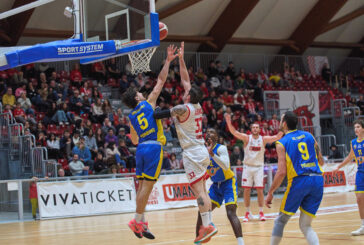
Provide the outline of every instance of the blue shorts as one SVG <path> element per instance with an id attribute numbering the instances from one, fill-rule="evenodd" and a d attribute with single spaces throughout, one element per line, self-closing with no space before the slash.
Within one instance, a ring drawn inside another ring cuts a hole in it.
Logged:
<path id="1" fill-rule="evenodd" d="M 362 171 L 357 171 L 356 175 L 355 186 L 355 193 L 364 193 L 364 172 Z"/>
<path id="2" fill-rule="evenodd" d="M 290 181 L 288 181 L 287 189 L 284 195 L 281 206 L 280 211 L 288 215 L 294 215 L 299 207 L 302 213 L 303 212 L 310 216 L 314 217 L 321 203 L 323 196 L 324 184 L 324 180 L 323 176 L 299 176 L 294 178 Z"/>
<path id="3" fill-rule="evenodd" d="M 158 180 L 162 166 L 163 158 L 163 149 L 161 145 L 157 144 L 139 144 L 136 151 L 136 177 L 139 179 Z"/>
<path id="4" fill-rule="evenodd" d="M 225 206 L 233 204 L 237 204 L 238 195 L 237 194 L 238 186 L 237 188 L 237 183 L 235 177 L 232 178 L 227 180 L 223 182 L 214 182 L 211 186 L 209 190 L 209 195 L 212 203 L 213 203 L 218 207 L 220 207 L 224 200 L 225 202 Z"/>

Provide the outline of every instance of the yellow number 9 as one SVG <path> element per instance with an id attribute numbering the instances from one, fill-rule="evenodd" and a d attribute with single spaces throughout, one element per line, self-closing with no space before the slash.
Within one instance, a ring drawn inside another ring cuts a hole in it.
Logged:
<path id="1" fill-rule="evenodd" d="M 141 113 L 141 114 L 137 116 L 137 119 L 141 129 L 144 130 L 147 128 L 148 128 L 149 124 L 148 126 L 148 121 L 147 121 L 145 117 L 144 119 L 144 113 Z"/>
<path id="2" fill-rule="evenodd" d="M 298 144 L 298 149 L 302 154 L 302 159 L 304 160 L 308 160 L 309 158 L 309 153 L 307 148 L 307 144 L 304 142 L 302 142 Z"/>

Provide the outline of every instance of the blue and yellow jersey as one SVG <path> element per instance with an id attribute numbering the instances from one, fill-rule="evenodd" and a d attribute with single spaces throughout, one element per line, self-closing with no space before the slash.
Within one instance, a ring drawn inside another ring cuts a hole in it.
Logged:
<path id="1" fill-rule="evenodd" d="M 136 132 L 139 138 L 139 144 L 149 140 L 159 141 L 164 146 L 166 142 L 166 137 L 164 136 L 162 124 L 160 120 L 156 120 L 153 116 L 154 110 L 151 104 L 147 101 L 142 101 L 130 112 L 129 117 L 132 126 Z"/>
<path id="2" fill-rule="evenodd" d="M 292 180 L 294 177 L 306 174 L 312 173 L 323 174 L 323 171 L 318 163 L 318 159 L 316 151 L 314 146 L 315 142 L 314 137 L 310 133 L 303 131 L 298 130 L 294 130 L 287 133 L 284 137 L 280 139 L 277 143 L 281 145 L 285 148 L 286 153 L 287 175 L 288 180 Z"/>
<path id="3" fill-rule="evenodd" d="M 355 159 L 357 164 L 358 164 L 358 171 L 363 172 L 364 172 L 364 140 L 363 138 L 360 142 L 357 137 L 356 139 L 355 139 L 351 141 L 351 145 L 355 155 Z"/>
<path id="4" fill-rule="evenodd" d="M 230 162 L 229 164 L 229 168 L 228 170 L 224 170 L 216 163 L 212 157 L 210 157 L 210 165 L 208 166 L 207 173 L 211 176 L 211 180 L 214 182 L 221 182 L 230 179 L 234 177 L 234 173 L 230 168 Z M 214 154 L 218 155 L 217 152 L 218 148 L 222 145 L 218 144 L 216 144 L 213 149 Z"/>

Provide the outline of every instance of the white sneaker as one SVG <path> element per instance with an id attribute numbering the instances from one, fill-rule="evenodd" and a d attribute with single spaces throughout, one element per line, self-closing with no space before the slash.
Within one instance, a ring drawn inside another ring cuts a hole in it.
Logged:
<path id="1" fill-rule="evenodd" d="M 243 218 L 243 222 L 248 222 L 253 219 L 253 215 L 249 212 L 246 212 L 244 217 Z"/>
<path id="2" fill-rule="evenodd" d="M 364 226 L 360 226 L 362 227 L 357 230 L 352 232 L 351 233 L 352 236 L 357 236 L 364 235 Z"/>

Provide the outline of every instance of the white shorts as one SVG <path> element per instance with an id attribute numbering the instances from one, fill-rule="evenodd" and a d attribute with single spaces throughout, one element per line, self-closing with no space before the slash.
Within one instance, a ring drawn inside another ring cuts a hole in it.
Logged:
<path id="1" fill-rule="evenodd" d="M 263 188 L 264 186 L 264 166 L 251 166 L 245 165 L 243 166 L 242 183 L 242 187 L 245 188 L 253 188 L 251 187 L 258 188 Z"/>
<path id="2" fill-rule="evenodd" d="M 210 162 L 210 157 L 207 148 L 204 146 L 193 146 L 195 147 L 190 147 L 185 150 L 183 150 L 183 163 L 187 178 L 190 184 L 191 185 L 192 185 L 204 178 L 206 174 L 207 167 L 209 166 Z"/>

